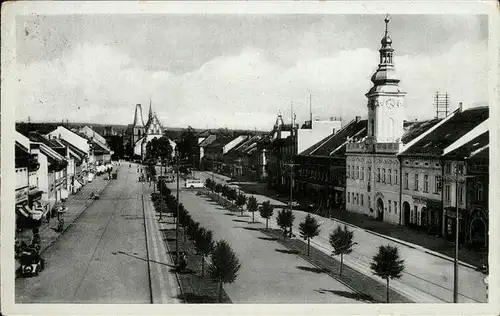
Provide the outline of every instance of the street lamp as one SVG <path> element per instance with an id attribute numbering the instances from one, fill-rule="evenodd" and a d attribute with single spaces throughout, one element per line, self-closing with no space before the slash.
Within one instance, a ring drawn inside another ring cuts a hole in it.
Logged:
<path id="1" fill-rule="evenodd" d="M 299 165 L 291 162 L 292 163 L 284 164 L 290 167 L 290 200 L 289 205 L 290 209 L 290 213 L 292 213 L 293 208 L 292 205 L 293 198 L 292 200 L 293 194 L 293 167 Z M 290 239 L 292 236 L 292 225 L 290 228 Z"/>
<path id="2" fill-rule="evenodd" d="M 458 269 L 459 247 L 459 203 L 458 199 L 459 191 L 459 183 L 463 183 L 465 180 L 465 178 L 470 178 L 473 176 L 465 176 L 462 170 L 459 170 L 458 163 L 455 167 L 455 171 L 454 174 L 446 177 L 447 181 L 454 181 L 455 183 L 455 228 L 455 245 L 454 268 L 454 276 L 453 299 L 453 303 L 458 303 Z"/>
<path id="3" fill-rule="evenodd" d="M 176 252 L 177 264 L 179 261 L 179 245 L 178 241 L 179 237 L 178 238 L 179 232 L 179 203 L 180 205 L 179 196 L 179 151 L 177 145 L 176 147 L 176 172 L 177 184 L 176 201 L 177 199 L 176 208 L 176 215 L 177 213 L 176 222 Z"/>

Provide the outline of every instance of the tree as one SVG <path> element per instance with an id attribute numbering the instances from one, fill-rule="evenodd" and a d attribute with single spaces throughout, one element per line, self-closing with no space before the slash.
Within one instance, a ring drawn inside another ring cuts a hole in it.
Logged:
<path id="1" fill-rule="evenodd" d="M 214 247 L 214 243 L 212 237 L 212 232 L 203 228 L 199 228 L 196 234 L 195 241 L 195 246 L 197 250 L 201 257 L 202 266 L 201 268 L 202 278 L 204 275 L 204 262 L 206 257 L 210 254 Z"/>
<path id="2" fill-rule="evenodd" d="M 278 226 L 283 230 L 284 239 L 286 238 L 287 230 L 287 228 L 291 227 L 295 218 L 295 215 L 289 210 L 283 209 L 278 212 L 277 218 L 276 218 Z"/>
<path id="3" fill-rule="evenodd" d="M 247 198 L 245 195 L 240 193 L 240 194 L 237 195 L 236 202 L 237 207 L 240 208 L 241 214 L 243 217 L 243 206 L 245 205 Z"/>
<path id="4" fill-rule="evenodd" d="M 195 165 L 194 158 L 198 152 L 198 141 L 195 130 L 190 126 L 182 132 L 179 140 L 177 144 L 180 155 L 180 157 L 184 160 L 192 161 L 191 162 L 193 166 Z"/>
<path id="5" fill-rule="evenodd" d="M 211 179 L 207 178 L 205 181 L 205 187 L 213 191 L 213 181 Z"/>
<path id="6" fill-rule="evenodd" d="M 223 188 L 221 184 L 217 183 L 219 184 L 216 184 L 215 188 L 215 192 L 218 194 L 218 202 L 220 198 L 220 195 L 219 195 L 222 191 L 222 187 Z"/>
<path id="7" fill-rule="evenodd" d="M 308 242 L 307 252 L 307 256 L 309 256 L 310 248 L 310 240 L 315 237 L 319 235 L 320 229 L 319 230 L 320 225 L 315 218 L 308 214 L 303 222 L 299 224 L 299 229 L 301 237 Z"/>
<path id="8" fill-rule="evenodd" d="M 343 230 L 341 226 L 337 226 L 334 231 L 330 235 L 329 240 L 332 247 L 334 248 L 333 255 L 341 255 L 341 260 L 340 271 L 339 275 L 342 275 L 343 261 L 343 255 L 351 253 L 356 242 L 353 242 L 353 231 L 349 231 L 345 224 Z"/>
<path id="9" fill-rule="evenodd" d="M 404 268 L 404 260 L 400 259 L 399 252 L 398 248 L 389 245 L 385 246 L 382 245 L 378 247 L 378 251 L 374 256 L 370 265 L 370 267 L 373 273 L 374 274 L 386 280 L 387 284 L 386 291 L 386 302 L 389 303 L 389 279 L 399 279 L 402 275 Z"/>
<path id="10" fill-rule="evenodd" d="M 263 202 L 259 210 L 261 217 L 266 219 L 266 231 L 268 228 L 268 220 L 273 214 L 273 208 L 269 201 L 265 201 L 267 202 Z"/>
<path id="11" fill-rule="evenodd" d="M 241 266 L 238 259 L 236 255 L 226 240 L 222 240 L 218 241 L 213 250 L 211 256 L 211 261 L 208 267 L 208 272 L 213 281 L 218 282 L 219 286 L 218 299 L 219 304 L 222 298 L 222 289 L 223 283 L 231 283 L 235 281 Z"/>
<path id="12" fill-rule="evenodd" d="M 254 217 L 255 212 L 257 211 L 258 207 L 257 199 L 253 196 L 251 196 L 247 201 L 247 210 L 252 213 L 252 222 L 255 222 Z"/>
<path id="13" fill-rule="evenodd" d="M 189 223 L 187 228 L 187 232 L 191 239 L 194 240 L 195 240 L 196 235 L 198 232 L 200 226 L 199 222 L 197 222 L 192 219 L 191 219 Z"/>
<path id="14" fill-rule="evenodd" d="M 154 161 L 160 160 L 162 167 L 165 163 L 170 162 L 172 155 L 173 150 L 169 139 L 165 136 L 163 136 L 159 138 L 153 138 L 146 146 L 146 156 L 145 154 L 146 159 Z"/>
<path id="15" fill-rule="evenodd" d="M 182 228 L 183 228 L 184 242 L 185 244 L 186 240 L 186 229 L 190 222 L 191 218 L 191 217 L 184 207 L 180 208 L 179 209 L 179 223 Z"/>

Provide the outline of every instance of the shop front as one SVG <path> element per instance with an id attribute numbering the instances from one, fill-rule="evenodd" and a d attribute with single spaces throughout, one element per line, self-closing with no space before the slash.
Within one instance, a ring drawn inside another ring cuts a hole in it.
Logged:
<path id="1" fill-rule="evenodd" d="M 445 238 L 450 241 L 454 241 L 456 237 L 456 217 L 457 211 L 455 207 L 446 207 L 445 210 Z M 466 210 L 458 208 L 458 216 L 459 224 L 458 228 L 459 238 L 459 243 L 463 243 L 465 239 L 466 235 L 465 224 L 467 221 L 467 217 Z"/>

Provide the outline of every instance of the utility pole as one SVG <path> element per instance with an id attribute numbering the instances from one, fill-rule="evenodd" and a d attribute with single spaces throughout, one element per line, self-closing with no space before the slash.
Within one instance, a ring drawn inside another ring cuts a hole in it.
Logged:
<path id="1" fill-rule="evenodd" d="M 454 174 L 446 177 L 446 180 L 455 182 L 455 214 L 455 244 L 454 267 L 454 272 L 453 295 L 453 302 L 458 304 L 458 271 L 459 249 L 459 202 L 458 198 L 459 192 L 459 183 L 463 182 L 464 178 L 466 177 L 459 169 L 457 163 L 454 169 Z"/>
<path id="2" fill-rule="evenodd" d="M 180 205 L 179 196 L 179 152 L 176 145 L 176 164 L 177 168 L 176 169 L 177 185 L 176 202 L 177 200 L 176 207 L 176 212 L 177 216 L 176 221 L 176 254 L 177 264 L 179 261 L 179 245 L 178 241 L 179 227 L 179 203 Z"/>
<path id="3" fill-rule="evenodd" d="M 299 165 L 292 162 L 291 162 L 287 164 L 284 164 L 290 167 L 290 200 L 289 205 L 290 209 L 290 213 L 292 213 L 293 207 L 292 208 L 293 196 L 293 167 Z M 292 227 L 290 227 L 290 239 L 292 236 Z"/>

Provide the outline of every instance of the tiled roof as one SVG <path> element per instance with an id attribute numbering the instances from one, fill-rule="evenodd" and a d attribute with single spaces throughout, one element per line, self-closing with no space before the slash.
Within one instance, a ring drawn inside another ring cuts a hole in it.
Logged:
<path id="1" fill-rule="evenodd" d="M 489 133 L 488 131 L 476 137 L 463 145 L 452 151 L 443 156 L 448 159 L 463 159 L 471 157 L 473 155 L 475 156 L 480 155 L 484 155 L 483 152 L 488 151 L 486 146 L 489 144 Z"/>
<path id="2" fill-rule="evenodd" d="M 432 119 L 430 120 L 410 122 L 405 122 L 404 125 L 405 132 L 403 135 L 402 140 L 403 144 L 407 144 L 420 135 L 435 125 L 443 119 Z"/>
<path id="3" fill-rule="evenodd" d="M 233 138 L 221 137 L 217 137 L 214 141 L 207 145 L 206 147 L 211 148 L 222 147 L 226 145 L 228 143 L 233 140 Z"/>
<path id="4" fill-rule="evenodd" d="M 52 139 L 48 139 L 48 138 L 42 135 L 37 132 L 31 132 L 28 134 L 28 138 L 33 142 L 39 142 L 44 144 L 52 148 L 58 148 L 63 147 L 65 146 L 61 146 L 61 144 L 57 142 Z"/>
<path id="5" fill-rule="evenodd" d="M 210 135 L 199 144 L 200 147 L 205 147 L 207 146 L 216 140 L 217 136 L 216 138 L 216 135 L 211 134 L 213 135 Z"/>
<path id="6" fill-rule="evenodd" d="M 489 115 L 489 111 L 488 107 L 477 107 L 464 110 L 461 112 L 457 111 L 452 114 L 453 116 L 429 133 L 405 150 L 401 155 L 412 155 L 435 156 L 442 155 L 445 148 L 449 146 L 482 122 L 486 120 Z"/>
<path id="7" fill-rule="evenodd" d="M 68 147 L 74 152 L 76 153 L 83 159 L 87 154 L 83 151 L 78 148 L 67 141 L 63 139 L 60 139 L 60 142 Z"/>
<path id="8" fill-rule="evenodd" d="M 367 125 L 367 120 L 358 120 L 360 121 L 353 120 L 344 127 L 338 131 L 338 132 L 323 139 L 301 153 L 302 156 L 331 156 L 344 155 L 345 151 L 346 143 L 349 138 L 361 139 L 365 137 L 367 133 L 366 129 Z"/>
<path id="9" fill-rule="evenodd" d="M 253 145 L 251 144 L 256 144 L 256 143 L 260 137 L 257 135 L 255 135 L 251 137 L 237 145 L 232 149 L 231 148 L 230 152 L 236 151 L 234 152 L 239 152 L 246 153 L 246 151 Z"/>

